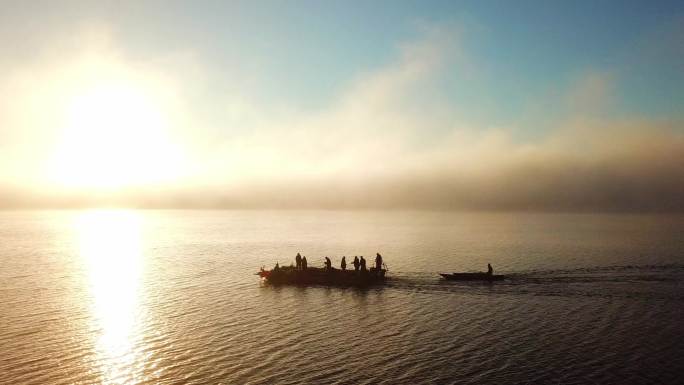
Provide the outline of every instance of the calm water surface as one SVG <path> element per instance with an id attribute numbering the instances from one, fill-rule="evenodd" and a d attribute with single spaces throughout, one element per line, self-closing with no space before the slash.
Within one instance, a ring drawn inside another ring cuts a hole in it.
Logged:
<path id="1" fill-rule="evenodd" d="M 0 383 L 35 384 L 106 383 L 216 384 L 317 383 L 355 384 L 437 383 L 676 384 L 684 374 L 684 216 L 436 213 L 432 212 L 262 211 L 9 211 L 0 215 Z M 389 266 L 391 279 L 385 287 L 365 290 L 318 287 L 270 287 L 253 275 L 261 265 L 290 264 L 298 251 L 307 256 L 310 265 L 322 265 L 322 255 L 330 255 L 337 266 L 342 255 L 371 257 L 380 250 Z M 445 282 L 438 278 L 437 272 L 485 270 L 488 262 L 510 279 L 492 284 Z"/>

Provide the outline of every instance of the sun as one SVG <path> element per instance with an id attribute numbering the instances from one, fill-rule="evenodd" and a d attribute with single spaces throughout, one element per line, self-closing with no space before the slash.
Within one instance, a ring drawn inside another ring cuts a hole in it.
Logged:
<path id="1" fill-rule="evenodd" d="M 164 110 L 145 89 L 120 80 L 114 80 L 93 85 L 75 95 L 66 103 L 65 122 L 50 166 L 53 181 L 64 187 L 106 190 L 153 184 L 172 180 L 178 176 L 180 157 L 179 148 L 172 141 L 169 132 L 169 122 Z"/>

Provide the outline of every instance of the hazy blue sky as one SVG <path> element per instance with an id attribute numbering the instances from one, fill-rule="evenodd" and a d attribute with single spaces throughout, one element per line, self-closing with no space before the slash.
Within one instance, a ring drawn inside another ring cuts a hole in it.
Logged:
<path id="1" fill-rule="evenodd" d="M 4 96 L 0 104 L 0 149 L 6 149 L 0 173 L 14 191 L 56 182 L 45 162 L 73 169 L 80 159 L 73 155 L 76 148 L 98 148 L 86 139 L 61 145 L 69 135 L 80 137 L 100 120 L 108 121 L 102 133 L 130 126 L 112 140 L 123 147 L 111 154 L 139 154 L 134 163 L 144 163 L 141 149 L 125 148 L 142 129 L 137 114 L 160 116 L 164 123 L 139 146 L 166 141 L 172 144 L 154 157 L 183 171 L 154 182 L 158 186 L 211 191 L 213 195 L 230 195 L 246 186 L 334 180 L 342 174 L 347 182 L 417 180 L 409 176 L 441 169 L 440 179 L 453 180 L 482 173 L 481 164 L 487 165 L 487 176 L 509 174 L 508 167 L 527 167 L 529 154 L 543 152 L 557 164 L 577 156 L 578 147 L 585 150 L 584 159 L 601 159 L 642 156 L 643 150 L 629 147 L 646 137 L 661 143 L 681 143 L 684 102 L 684 7 L 681 1 L 373 1 L 369 2 L 333 1 L 3 1 L 0 16 L 0 90 Z M 156 163 L 131 180 L 121 177 L 107 189 L 147 188 L 148 175 L 163 167 Z M 89 171 L 73 174 L 64 186 L 77 190 L 88 189 Z M 98 167 L 119 174 L 133 173 L 102 158 Z M 131 100 L 142 94 L 145 101 L 116 109 L 121 98 Z M 368 166 L 375 155 L 394 158 L 386 164 Z M 109 108 L 90 101 L 86 106 L 68 100 L 96 99 L 100 97 Z M 67 119 L 61 111 L 73 111 L 77 104 L 82 111 Z M 39 158 L 26 155 L 31 151 L 58 155 Z M 114 84 L 125 84 L 125 91 L 111 91 Z M 516 154 L 513 159 L 500 159 L 501 153 Z M 97 117 L 85 116 L 83 110 L 97 111 Z M 73 154 L 68 160 L 59 151 Z M 624 176 L 622 171 L 605 172 Z"/>
<path id="2" fill-rule="evenodd" d="M 110 2 L 76 1 L 4 1 L 1 30 L 4 45 L 11 53 L 29 59 L 56 34 L 74 33 L 86 23 L 106 24 L 129 55 L 142 58 L 180 51 L 192 51 L 214 69 L 217 80 L 249 77 L 245 82 L 253 87 L 254 97 L 280 103 L 283 99 L 302 108 L 320 107 L 360 73 L 374 70 L 395 59 L 398 45 L 421 37 L 424 28 L 453 26 L 462 47 L 484 74 L 469 81 L 466 88 L 457 81 L 458 74 L 445 74 L 441 87 L 447 96 L 492 119 L 516 119 L 527 101 L 565 87 L 586 71 L 608 72 L 619 85 L 616 90 L 621 99 L 615 108 L 632 113 L 681 115 L 682 91 L 684 83 L 682 35 L 684 31 L 684 7 L 680 1 L 376 1 L 369 2 L 288 1 L 114 1 Z"/>

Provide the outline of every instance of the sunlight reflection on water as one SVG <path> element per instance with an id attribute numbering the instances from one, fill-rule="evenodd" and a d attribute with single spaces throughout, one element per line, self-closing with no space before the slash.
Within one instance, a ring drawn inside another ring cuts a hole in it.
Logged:
<path id="1" fill-rule="evenodd" d="M 98 368 L 105 383 L 120 383 L 130 381 L 134 375 L 132 369 L 138 359 L 134 348 L 138 325 L 136 316 L 140 313 L 139 291 L 142 268 L 141 218 L 138 212 L 123 210 L 98 210 L 85 212 L 78 217 L 76 222 L 79 239 L 80 254 L 87 269 L 92 299 L 92 313 L 96 323 L 97 349 L 99 357 Z"/>

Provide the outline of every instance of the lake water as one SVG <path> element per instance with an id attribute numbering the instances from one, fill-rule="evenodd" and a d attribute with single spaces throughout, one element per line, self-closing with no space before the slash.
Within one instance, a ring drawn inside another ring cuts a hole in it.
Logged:
<path id="1" fill-rule="evenodd" d="M 308 211 L 7 211 L 0 214 L 0 383 L 33 384 L 105 383 L 222 384 L 398 384 L 441 383 L 476 384 L 617 384 L 680 383 L 684 373 L 684 216 L 448 213 L 432 212 Z M 307 256 L 310 265 L 322 266 L 322 255 L 331 256 L 336 267 L 341 256 L 365 255 L 370 262 L 377 251 L 383 254 L 391 278 L 385 286 L 365 290 L 319 287 L 271 287 L 254 275 L 260 266 L 289 265 L 298 251 Z M 437 272 L 485 270 L 488 262 L 509 280 L 489 284 L 441 281 Z"/>

